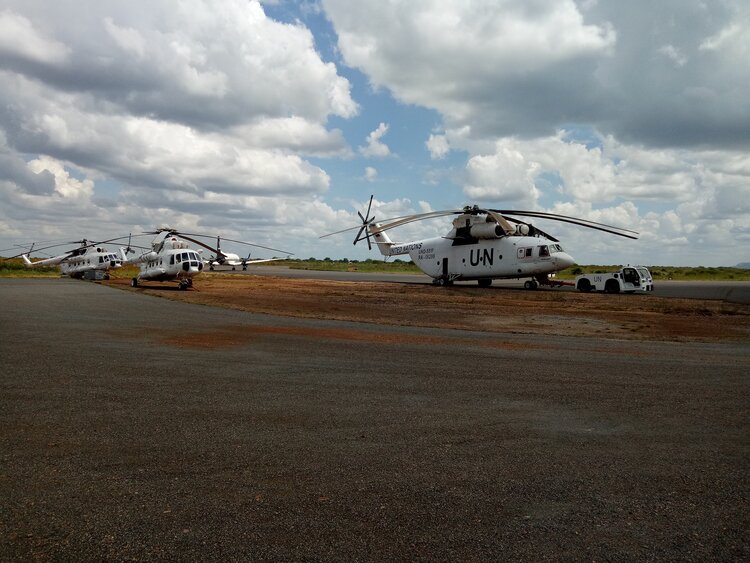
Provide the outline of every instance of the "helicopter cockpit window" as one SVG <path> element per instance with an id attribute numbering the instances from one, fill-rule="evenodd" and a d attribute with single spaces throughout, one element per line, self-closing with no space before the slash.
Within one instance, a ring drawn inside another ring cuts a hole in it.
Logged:
<path id="1" fill-rule="evenodd" d="M 539 247 L 539 256 L 542 257 L 548 257 L 550 254 L 548 247 L 545 245 L 543 245 Z"/>
<path id="2" fill-rule="evenodd" d="M 170 255 L 170 257 L 169 264 L 172 265 L 175 263 L 175 257 L 174 255 Z"/>

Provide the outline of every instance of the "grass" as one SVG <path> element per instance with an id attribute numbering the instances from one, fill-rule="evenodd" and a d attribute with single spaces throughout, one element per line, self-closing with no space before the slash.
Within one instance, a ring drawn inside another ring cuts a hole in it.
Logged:
<path id="1" fill-rule="evenodd" d="M 21 259 L 0 259 L 0 277 L 7 278 L 49 277 L 57 277 L 61 274 L 59 268 L 55 266 L 51 267 L 39 267 L 31 269 L 26 267 Z"/>
<path id="2" fill-rule="evenodd" d="M 678 281 L 750 281 L 750 269 L 727 267 L 688 267 L 666 266 L 647 266 L 655 281 L 673 280 Z M 574 279 L 576 275 L 582 274 L 614 272 L 620 269 L 623 265 L 611 265 L 607 266 L 597 265 L 586 265 L 582 266 L 578 265 L 559 272 L 556 277 L 563 279 Z"/>
<path id="3" fill-rule="evenodd" d="M 265 263 L 264 266 L 287 267 L 293 269 L 327 271 L 339 271 L 417 274 L 422 272 L 411 261 L 393 260 L 387 262 L 370 259 L 362 261 L 352 260 L 333 260 L 329 258 L 321 260 L 310 258 L 305 260 L 282 260 Z M 648 266 L 655 281 L 673 280 L 680 281 L 750 281 L 750 269 L 723 267 L 696 267 Z M 32 277 L 56 277 L 60 275 L 59 267 L 42 267 L 31 269 L 25 267 L 21 259 L 0 259 L 0 277 L 7 278 Z M 578 265 L 562 271 L 557 274 L 556 278 L 569 280 L 582 273 L 597 273 L 612 272 L 620 269 L 622 265 Z M 112 277 L 129 278 L 137 276 L 138 268 L 133 265 L 109 272 Z"/>
<path id="4" fill-rule="evenodd" d="M 293 269 L 327 271 L 348 271 L 371 272 L 400 273 L 422 273 L 411 261 L 405 261 L 398 259 L 385 262 L 381 260 L 376 260 L 370 259 L 362 261 L 352 260 L 332 260 L 328 258 L 321 260 L 310 258 L 306 260 L 284 260 L 266 263 L 266 265 L 273 266 L 284 266 Z"/>

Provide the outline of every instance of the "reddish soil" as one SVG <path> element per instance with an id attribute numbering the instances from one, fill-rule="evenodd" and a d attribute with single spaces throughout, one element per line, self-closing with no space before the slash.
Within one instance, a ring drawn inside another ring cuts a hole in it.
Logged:
<path id="1" fill-rule="evenodd" d="M 130 290 L 180 301 L 283 316 L 353 321 L 379 324 L 449 328 L 509 333 L 546 333 L 555 335 L 580 336 L 588 335 L 617 339 L 688 341 L 750 341 L 750 306 L 714 300 L 661 298 L 645 294 L 616 295 L 590 294 L 556 290 L 529 291 L 516 289 L 457 286 L 446 289 L 427 285 L 313 280 L 276 277 L 211 274 L 199 277 L 191 290 L 179 291 L 174 283 L 154 283 L 132 290 L 127 279 L 114 279 L 106 283 Z M 342 334 L 336 337 L 346 339 L 347 330 L 339 330 Z M 351 331 L 351 339 L 359 333 Z"/>

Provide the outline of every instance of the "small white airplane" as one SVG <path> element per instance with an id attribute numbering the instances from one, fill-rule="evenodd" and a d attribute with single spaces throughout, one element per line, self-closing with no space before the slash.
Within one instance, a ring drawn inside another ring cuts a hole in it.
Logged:
<path id="1" fill-rule="evenodd" d="M 153 232 L 144 234 L 157 235 L 151 244 L 151 248 L 145 248 L 143 253 L 136 257 L 128 259 L 127 255 L 133 251 L 129 240 L 127 248 L 121 248 L 123 259 L 123 264 L 139 264 L 140 270 L 139 275 L 131 279 L 131 286 L 136 287 L 143 281 L 177 281 L 180 289 L 184 290 L 193 285 L 193 278 L 199 274 L 204 268 L 204 262 L 208 263 L 213 270 L 212 263 L 225 263 L 240 260 L 238 256 L 224 253 L 219 248 L 214 248 L 194 237 L 213 238 L 213 235 L 206 235 L 191 233 L 183 233 L 171 228 L 163 228 Z M 215 258 L 204 261 L 201 255 L 204 248 L 209 250 L 215 253 Z M 259 247 L 261 246 L 245 242 L 232 240 L 231 242 Z M 243 265 L 254 263 L 267 260 L 245 260 Z M 191 247 L 188 241 L 203 248 L 197 250 Z M 224 257 L 223 262 L 215 259 Z"/>
<path id="2" fill-rule="evenodd" d="M 539 285 L 558 286 L 567 284 L 554 279 L 554 274 L 575 264 L 575 260 L 563 248 L 559 240 L 531 224 L 516 218 L 511 215 L 561 221 L 633 239 L 637 238 L 638 232 L 572 217 L 536 211 L 485 209 L 467 206 L 462 209 L 437 211 L 387 219 L 378 224 L 370 215 L 372 195 L 365 216 L 358 212 L 362 225 L 327 234 L 321 238 L 359 228 L 354 244 L 365 238 L 371 250 L 373 238 L 383 256 L 409 255 L 414 263 L 438 285 L 447 286 L 458 280 L 475 280 L 482 287 L 490 286 L 493 279 L 517 279 L 530 278 L 523 284 L 526 289 L 536 289 Z M 455 214 L 451 230 L 443 236 L 406 242 L 393 242 L 385 231 L 412 222 Z"/>
<path id="3" fill-rule="evenodd" d="M 33 245 L 29 252 L 20 255 L 26 267 L 33 268 L 47 266 L 60 266 L 62 274 L 75 278 L 82 278 L 90 273 L 105 272 L 102 276 L 105 280 L 109 278 L 108 270 L 122 267 L 122 261 L 118 256 L 99 245 L 111 241 L 93 242 L 84 239 L 80 241 L 75 241 L 63 244 L 79 244 L 79 246 L 60 255 L 45 259 L 32 261 L 29 256 L 33 250 Z M 58 244 L 37 249 L 37 252 L 58 246 L 64 245 Z"/>
<path id="4" fill-rule="evenodd" d="M 235 253 L 229 253 L 221 251 L 221 236 L 216 236 L 216 248 L 206 247 L 215 252 L 214 257 L 204 260 L 212 272 L 217 266 L 231 266 L 231 270 L 236 270 L 236 267 L 241 266 L 243 270 L 247 270 L 248 265 L 279 260 L 282 258 L 255 259 L 251 259 L 249 252 L 247 258 L 242 258 Z M 233 242 L 288 254 L 290 254 L 283 251 L 241 241 L 237 241 L 225 238 L 224 241 Z"/>

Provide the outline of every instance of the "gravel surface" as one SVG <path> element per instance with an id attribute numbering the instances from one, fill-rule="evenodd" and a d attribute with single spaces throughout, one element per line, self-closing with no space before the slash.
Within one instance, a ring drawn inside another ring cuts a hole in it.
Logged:
<path id="1" fill-rule="evenodd" d="M 745 341 L 683 342 L 482 332 L 285 318 L 182 303 L 74 280 L 0 280 L 0 353 L 4 361 L 0 410 L 0 559 L 5 560 L 99 560 L 103 559 L 260 560 L 746 560 L 750 557 L 748 393 L 750 350 Z"/>

